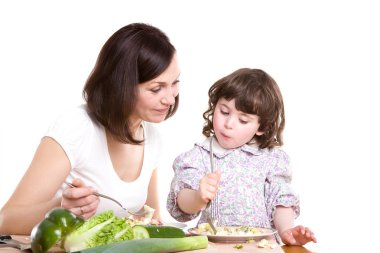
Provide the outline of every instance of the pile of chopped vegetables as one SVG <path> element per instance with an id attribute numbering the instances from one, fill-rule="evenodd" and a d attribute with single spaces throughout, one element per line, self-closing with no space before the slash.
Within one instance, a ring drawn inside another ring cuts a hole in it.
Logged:
<path id="1" fill-rule="evenodd" d="M 216 227 L 217 231 L 216 235 L 231 236 L 254 236 L 263 234 L 262 230 L 260 228 L 245 226 L 233 226 L 235 227 L 229 226 L 225 226 L 227 227 Z M 207 223 L 202 223 L 198 225 L 197 229 L 197 233 L 200 234 L 210 235 L 214 235 L 212 230 L 209 224 Z"/>

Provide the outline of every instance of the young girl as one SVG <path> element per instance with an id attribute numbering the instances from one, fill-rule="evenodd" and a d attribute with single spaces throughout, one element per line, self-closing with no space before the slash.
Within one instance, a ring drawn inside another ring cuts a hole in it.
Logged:
<path id="1" fill-rule="evenodd" d="M 202 212 L 199 223 L 206 222 L 205 211 L 209 212 L 217 222 L 219 226 L 236 226 L 243 225 L 276 229 L 283 243 L 291 245 L 303 245 L 310 241 L 317 241 L 311 229 L 301 226 L 294 226 L 294 220 L 299 214 L 299 199 L 290 187 L 291 175 L 288 156 L 285 152 L 278 148 L 283 144 L 282 135 L 285 123 L 284 107 L 281 93 L 275 81 L 263 70 L 243 68 L 238 70 L 216 82 L 209 90 L 209 109 L 202 115 L 206 121 L 202 132 L 208 138 L 202 143 L 196 143 L 193 149 L 178 156 L 175 160 L 173 166 L 175 173 L 168 198 L 167 207 L 170 214 L 178 221 L 188 221 L 194 219 Z M 211 147 L 213 155 L 214 170 L 212 171 L 210 155 Z M 209 209 L 204 210 L 210 201 L 211 205 Z"/>

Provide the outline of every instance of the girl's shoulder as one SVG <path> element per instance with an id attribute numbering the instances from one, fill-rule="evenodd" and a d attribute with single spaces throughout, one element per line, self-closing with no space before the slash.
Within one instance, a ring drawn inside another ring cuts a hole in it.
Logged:
<path id="1" fill-rule="evenodd" d="M 280 147 L 276 147 L 269 149 L 265 149 L 264 153 L 266 157 L 265 156 L 266 163 L 268 166 L 267 168 L 273 173 L 279 173 L 279 172 L 287 174 L 287 173 L 291 173 L 290 164 L 290 158 L 288 154 Z"/>
<path id="2" fill-rule="evenodd" d="M 281 148 L 283 147 L 275 147 L 270 149 L 266 148 L 262 149 L 258 149 L 258 152 L 255 154 L 261 156 L 261 158 L 269 162 L 270 163 L 275 163 L 273 164 L 280 163 L 289 163 L 290 158 L 286 151 Z"/>
<path id="3" fill-rule="evenodd" d="M 269 156 L 277 157 L 281 157 L 288 156 L 288 155 L 285 150 L 282 149 L 282 147 L 273 147 L 275 148 L 267 149 L 269 148 L 262 149 L 263 153 Z"/>

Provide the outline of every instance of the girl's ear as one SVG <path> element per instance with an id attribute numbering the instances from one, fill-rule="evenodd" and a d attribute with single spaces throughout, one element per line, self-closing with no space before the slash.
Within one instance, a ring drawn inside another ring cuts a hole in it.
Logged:
<path id="1" fill-rule="evenodd" d="M 259 131 L 255 133 L 255 135 L 260 136 L 264 134 L 264 131 Z"/>

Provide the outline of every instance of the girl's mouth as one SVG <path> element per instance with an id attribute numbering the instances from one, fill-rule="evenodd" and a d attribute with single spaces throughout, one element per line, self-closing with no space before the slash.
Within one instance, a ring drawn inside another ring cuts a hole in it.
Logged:
<path id="1" fill-rule="evenodd" d="M 228 136 L 222 133 L 221 132 L 221 136 L 225 139 L 229 139 L 232 138 Z"/>

